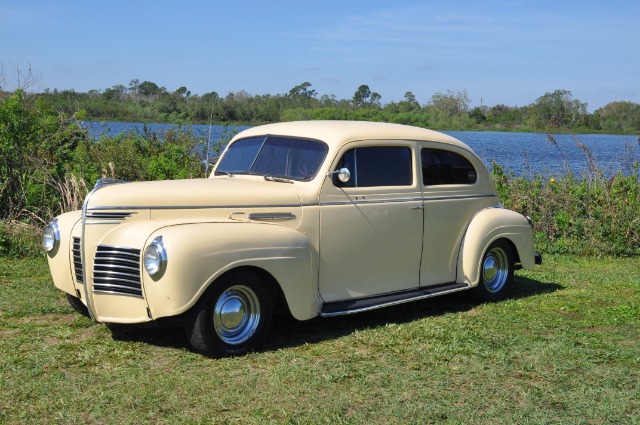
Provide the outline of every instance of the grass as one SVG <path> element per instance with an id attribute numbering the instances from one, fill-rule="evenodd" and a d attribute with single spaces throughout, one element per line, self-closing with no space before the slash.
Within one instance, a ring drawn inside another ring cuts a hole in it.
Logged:
<path id="1" fill-rule="evenodd" d="M 71 311 L 62 293 L 54 289 L 43 260 L 9 260 L 0 256 L 0 423 L 48 424 L 53 423 L 131 423 L 331 423 L 427 424 L 431 423 L 618 424 L 640 423 L 640 263 L 637 259 L 550 257 L 534 271 L 518 272 L 512 297 L 502 303 L 474 304 L 459 294 L 353 316 L 298 322 L 286 317 L 277 317 L 266 350 L 238 358 L 214 360 L 190 352 L 181 329 L 137 329 L 114 332 Z"/>

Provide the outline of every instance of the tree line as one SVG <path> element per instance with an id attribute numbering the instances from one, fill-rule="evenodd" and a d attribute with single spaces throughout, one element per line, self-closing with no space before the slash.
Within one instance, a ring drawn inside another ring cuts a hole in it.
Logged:
<path id="1" fill-rule="evenodd" d="M 487 105 L 471 107 L 471 101 L 466 90 L 449 90 L 435 93 L 422 104 L 411 91 L 406 91 L 402 101 L 383 103 L 380 95 L 365 84 L 359 86 L 351 99 L 339 99 L 334 95 L 319 95 L 310 82 L 304 82 L 290 89 L 288 93 L 253 95 L 245 91 L 230 92 L 224 97 L 213 91 L 201 95 L 193 94 L 185 85 L 171 91 L 152 82 L 134 79 L 127 86 L 120 84 L 105 89 L 80 92 L 69 90 L 47 89 L 36 95 L 57 111 L 87 120 L 108 121 L 188 123 L 243 123 L 248 124 L 309 119 L 341 119 L 383 121 L 447 130 L 465 130 L 598 132 L 632 134 L 640 133 L 640 104 L 626 101 L 613 101 L 591 113 L 587 109 L 587 103 L 574 98 L 570 91 L 560 89 L 543 95 L 527 106 Z"/>

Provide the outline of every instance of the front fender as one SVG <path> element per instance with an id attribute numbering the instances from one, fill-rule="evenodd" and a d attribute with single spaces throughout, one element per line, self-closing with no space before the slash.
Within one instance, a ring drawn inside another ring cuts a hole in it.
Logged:
<path id="1" fill-rule="evenodd" d="M 72 275 L 73 259 L 71 249 L 72 244 L 71 241 L 73 228 L 80 222 L 82 215 L 82 211 L 72 211 L 61 215 L 56 218 L 60 234 L 60 239 L 57 247 L 53 252 L 47 253 L 47 260 L 55 287 L 65 292 L 75 296 L 76 292 Z"/>
<path id="2" fill-rule="evenodd" d="M 168 259 L 166 269 L 160 278 L 154 279 L 143 270 L 144 291 L 153 318 L 179 315 L 194 305 L 210 284 L 215 284 L 215 280 L 224 273 L 235 268 L 246 266 L 257 267 L 270 273 L 280 285 L 293 316 L 301 320 L 315 317 L 320 309 L 321 302 L 317 292 L 317 256 L 308 238 L 303 234 L 293 229 L 273 224 L 238 222 L 199 223 L 172 225 L 161 228 L 150 234 L 145 246 L 159 235 L 163 237 Z"/>
<path id="3" fill-rule="evenodd" d="M 535 264 L 535 257 L 532 228 L 526 218 L 520 214 L 504 208 L 490 208 L 481 211 L 475 215 L 467 229 L 460 250 L 457 267 L 457 282 L 467 284 L 475 287 L 479 281 L 482 257 L 490 244 L 499 239 L 505 239 L 511 242 L 515 249 L 514 255 L 524 268 L 532 268 Z"/>

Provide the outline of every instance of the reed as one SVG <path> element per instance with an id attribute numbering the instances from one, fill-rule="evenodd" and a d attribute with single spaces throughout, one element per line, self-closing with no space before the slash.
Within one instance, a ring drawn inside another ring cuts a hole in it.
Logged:
<path id="1" fill-rule="evenodd" d="M 640 255 L 640 179 L 640 163 L 628 161 L 625 174 L 621 171 L 609 177 L 598 166 L 589 149 L 574 136 L 575 144 L 585 153 L 589 167 L 580 175 L 573 174 L 565 156 L 565 171 L 563 175 L 545 176 L 540 174 L 515 176 L 495 162 L 492 167 L 492 175 L 502 203 L 506 206 L 533 218 L 536 244 L 537 249 L 549 253 L 601 256 L 605 255 L 628 256 Z M 560 150 L 552 135 L 547 139 Z M 630 145 L 629 152 L 633 159 L 633 149 Z"/>

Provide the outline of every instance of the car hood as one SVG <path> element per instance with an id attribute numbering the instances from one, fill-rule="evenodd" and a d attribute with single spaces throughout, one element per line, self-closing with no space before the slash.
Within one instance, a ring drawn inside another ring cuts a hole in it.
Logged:
<path id="1" fill-rule="evenodd" d="M 231 177 L 222 179 L 198 179 L 144 182 L 136 182 L 110 185 L 102 187 L 92 193 L 87 204 L 89 209 L 98 207 L 102 209 L 127 207 L 132 208 L 174 208 L 239 207 L 282 206 L 293 207 L 300 206 L 300 199 L 292 184 L 235 178 Z"/>

